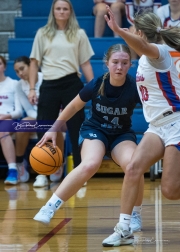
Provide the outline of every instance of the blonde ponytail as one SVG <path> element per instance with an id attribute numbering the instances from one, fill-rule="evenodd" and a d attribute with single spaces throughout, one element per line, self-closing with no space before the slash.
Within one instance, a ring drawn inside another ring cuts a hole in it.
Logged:
<path id="1" fill-rule="evenodd" d="M 142 12 L 144 13 L 137 13 L 134 20 L 134 24 L 137 31 L 140 30 L 144 33 L 149 43 L 162 43 L 163 41 L 169 46 L 172 48 L 177 49 L 175 50 L 180 51 L 180 27 L 177 27 L 177 26 L 164 29 L 161 22 L 160 18 L 154 13 L 147 11 Z"/>
<path id="2" fill-rule="evenodd" d="M 106 72 L 103 76 L 102 82 L 100 87 L 98 91 L 98 95 L 99 94 L 102 96 L 104 96 L 104 92 L 105 80 L 108 76 L 109 74 L 109 72 Z"/>

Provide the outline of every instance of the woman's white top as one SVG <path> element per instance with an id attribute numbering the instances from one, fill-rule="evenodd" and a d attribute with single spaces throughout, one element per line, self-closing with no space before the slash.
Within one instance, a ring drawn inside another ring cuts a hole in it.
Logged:
<path id="1" fill-rule="evenodd" d="M 37 115 L 37 105 L 33 105 L 29 102 L 28 97 L 30 89 L 30 84 L 26 81 L 22 79 L 20 80 L 19 81 L 19 85 L 18 89 L 17 89 L 20 102 L 25 112 L 28 117 L 31 117 L 36 119 Z M 40 72 L 38 72 L 38 80 L 36 84 L 35 85 L 35 90 L 37 98 L 39 97 L 39 90 L 43 80 L 43 74 Z"/>
<path id="2" fill-rule="evenodd" d="M 34 40 L 30 57 L 36 59 L 41 67 L 41 72 L 42 70 L 44 80 L 49 80 L 58 79 L 70 74 L 77 73 L 80 77 L 80 71 L 79 67 L 84 63 L 88 61 L 94 53 L 88 38 L 84 30 L 80 29 L 77 32 L 74 42 L 70 42 L 67 40 L 65 32 L 58 29 L 54 37 L 51 42 L 47 37 L 48 36 L 43 35 L 43 31 L 41 27 L 37 32 Z"/>
<path id="3" fill-rule="evenodd" d="M 171 17 L 171 13 L 170 6 L 171 5 L 168 4 L 164 5 L 157 9 L 157 14 L 160 18 L 162 23 L 162 25 L 164 28 L 169 27 L 176 26 L 180 26 L 180 17 L 176 20 L 175 20 Z"/>
<path id="4" fill-rule="evenodd" d="M 18 81 L 13 79 L 7 76 L 5 80 L 0 82 L 0 114 L 10 114 L 13 120 L 21 117 L 22 115 L 22 109 L 20 101 L 18 96 L 17 89 L 18 85 Z"/>

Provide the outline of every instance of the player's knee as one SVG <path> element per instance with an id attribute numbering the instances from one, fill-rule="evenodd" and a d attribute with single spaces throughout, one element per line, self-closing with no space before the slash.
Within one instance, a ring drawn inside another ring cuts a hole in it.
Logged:
<path id="1" fill-rule="evenodd" d="M 137 169 L 135 164 L 131 162 L 131 163 L 128 164 L 126 168 L 126 172 L 125 173 L 127 179 L 128 177 L 128 181 L 129 180 L 133 183 L 134 181 L 134 183 L 138 181 L 139 181 L 139 180 L 141 176 L 142 175 L 138 169 Z"/>
<path id="2" fill-rule="evenodd" d="M 91 160 L 89 160 L 85 162 L 83 166 L 83 172 L 84 172 L 90 175 L 90 174 L 92 175 L 98 170 L 100 165 L 99 162 L 98 162 L 94 160 L 89 161 Z"/>
<path id="3" fill-rule="evenodd" d="M 99 16 L 103 17 L 104 17 L 104 16 L 106 13 L 106 8 L 103 7 L 105 6 L 99 6 L 99 8 L 97 8 L 96 15 L 97 16 L 98 16 L 101 17 Z"/>
<path id="4" fill-rule="evenodd" d="M 0 132 L 0 141 L 1 143 L 5 141 L 8 136 L 10 136 L 10 133 L 8 132 Z"/>
<path id="5" fill-rule="evenodd" d="M 161 186 L 161 189 L 163 196 L 170 200 L 176 200 L 180 199 L 180 186 L 176 186 L 173 182 L 173 184 L 170 185 L 169 183 L 169 185 L 165 184 L 166 185 L 162 184 Z"/>

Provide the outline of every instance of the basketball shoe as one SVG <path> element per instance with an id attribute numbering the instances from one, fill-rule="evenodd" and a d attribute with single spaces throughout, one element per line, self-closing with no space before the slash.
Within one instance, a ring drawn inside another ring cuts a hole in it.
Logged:
<path id="1" fill-rule="evenodd" d="M 20 182 L 27 182 L 29 179 L 29 172 L 27 171 L 28 165 L 27 161 L 24 159 L 22 163 L 17 163 L 17 167 L 19 175 L 19 178 Z"/>
<path id="2" fill-rule="evenodd" d="M 133 231 L 132 231 L 130 227 L 129 231 L 125 230 L 123 230 L 120 223 L 117 223 L 117 224 L 114 229 L 115 232 L 107 238 L 104 241 L 103 239 L 102 245 L 105 247 L 114 247 L 124 245 L 128 245 L 133 243 L 134 241 Z"/>
<path id="3" fill-rule="evenodd" d="M 140 214 L 135 212 L 133 212 L 131 216 L 130 227 L 133 231 L 133 232 L 137 232 L 141 231 L 142 227 L 142 218 Z"/>
<path id="4" fill-rule="evenodd" d="M 6 184 L 10 184 L 15 185 L 19 182 L 18 177 L 18 171 L 15 169 L 9 169 L 8 171 L 8 175 L 4 182 Z"/>
<path id="5" fill-rule="evenodd" d="M 59 182 L 63 175 L 63 170 L 64 172 L 63 166 L 63 164 L 55 173 L 50 175 L 50 178 L 51 182 Z"/>
<path id="6" fill-rule="evenodd" d="M 35 216 L 33 219 L 42 223 L 43 224 L 47 225 L 49 224 L 51 219 L 54 215 L 54 211 L 51 209 L 45 206 L 43 206 Z"/>
<path id="7" fill-rule="evenodd" d="M 33 184 L 34 187 L 43 187 L 48 185 L 48 180 L 46 176 L 47 175 L 38 175 L 36 178 L 35 182 Z"/>

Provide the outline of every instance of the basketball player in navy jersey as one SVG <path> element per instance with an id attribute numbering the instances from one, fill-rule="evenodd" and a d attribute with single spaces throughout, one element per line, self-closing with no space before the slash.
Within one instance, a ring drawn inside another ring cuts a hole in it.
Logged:
<path id="1" fill-rule="evenodd" d="M 135 133 L 131 128 L 131 117 L 134 109 L 137 103 L 141 103 L 139 97 L 136 86 L 135 79 L 126 73 L 131 66 L 131 57 L 129 48 L 125 45 L 117 44 L 109 48 L 104 59 L 109 71 L 102 76 L 89 82 L 69 104 L 63 111 L 56 121 L 51 130 L 50 129 L 36 145 L 41 146 L 50 139 L 56 147 L 56 141 L 57 133 L 52 131 L 61 130 L 63 123 L 70 119 L 78 111 L 83 108 L 88 100 L 92 101 L 92 116 L 82 124 L 80 131 L 79 144 L 82 146 L 81 151 L 82 163 L 66 176 L 46 205 L 41 208 L 34 218 L 34 220 L 39 221 L 45 224 L 49 223 L 55 212 L 62 206 L 63 202 L 68 200 L 71 197 L 82 187 L 84 183 L 92 177 L 98 170 L 105 154 L 110 155 L 113 160 L 125 171 L 126 166 L 130 160 L 136 147 L 136 137 Z M 136 231 L 141 229 L 141 220 L 140 213 L 143 195 L 143 187 L 144 183 L 142 175 L 139 189 L 139 193 L 134 208 L 135 212 L 132 216 L 138 219 L 138 223 L 134 226 L 132 222 L 132 229 Z M 123 244 L 132 244 L 134 239 L 130 234 L 128 239 L 120 242 Z"/>

